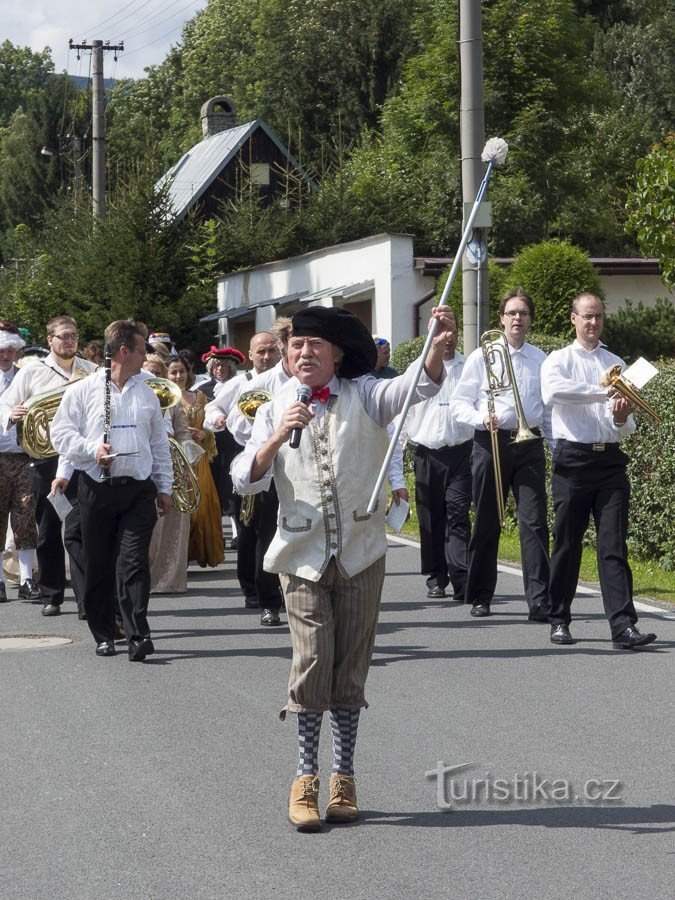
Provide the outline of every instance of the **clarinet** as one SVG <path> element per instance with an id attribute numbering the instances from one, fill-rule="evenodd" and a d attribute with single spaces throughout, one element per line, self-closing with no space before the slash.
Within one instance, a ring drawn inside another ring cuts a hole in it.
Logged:
<path id="1" fill-rule="evenodd" d="M 103 444 L 109 444 L 111 437 L 111 358 L 110 347 L 106 344 L 105 348 L 104 367 L 105 376 L 104 395 L 104 423 Z M 111 478 L 110 466 L 105 467 L 101 466 L 101 481 L 107 481 Z"/>

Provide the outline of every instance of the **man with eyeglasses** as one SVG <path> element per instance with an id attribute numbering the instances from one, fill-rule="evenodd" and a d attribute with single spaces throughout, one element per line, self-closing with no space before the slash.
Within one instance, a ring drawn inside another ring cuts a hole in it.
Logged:
<path id="1" fill-rule="evenodd" d="M 54 456 L 43 460 L 32 460 L 28 470 L 31 486 L 36 498 L 38 581 L 37 588 L 21 598 L 43 601 L 42 614 L 46 616 L 60 615 L 64 597 L 66 577 L 64 542 L 69 555 L 71 583 L 81 619 L 85 617 L 83 601 L 84 565 L 79 517 L 77 508 L 77 472 Z M 0 408 L 0 425 L 9 430 L 27 414 L 26 402 L 36 395 L 62 387 L 91 373 L 97 368 L 95 363 L 77 357 L 78 341 L 77 322 L 69 316 L 58 316 L 47 323 L 47 339 L 50 350 L 48 356 L 20 369 L 10 387 L 2 397 Z M 61 490 L 74 507 L 66 518 L 63 539 L 61 521 L 47 496 Z"/>
<path id="2" fill-rule="evenodd" d="M 482 348 L 478 348 L 468 356 L 453 398 L 453 412 L 457 420 L 475 429 L 471 459 L 474 519 L 469 546 L 469 559 L 464 602 L 472 604 L 471 615 L 477 618 L 489 617 L 497 579 L 497 562 L 501 524 L 499 520 L 488 408 L 488 380 Z M 530 621 L 548 621 L 548 594 L 550 570 L 545 477 L 545 454 L 542 440 L 513 441 L 519 424 L 513 390 L 505 390 L 495 393 L 493 425 L 497 432 L 503 495 L 505 499 L 512 489 L 517 509 L 525 598 L 528 605 Z M 521 288 L 507 292 L 500 304 L 499 315 L 526 421 L 536 436 L 550 438 L 550 418 L 542 399 L 540 384 L 540 370 L 547 355 L 526 341 L 526 336 L 534 320 L 534 302 Z"/>
<path id="3" fill-rule="evenodd" d="M 555 511 L 553 548 L 551 560 L 550 605 L 551 643 L 570 644 L 574 642 L 570 632 L 571 606 L 577 587 L 582 551 L 582 542 L 592 511 L 596 527 L 596 550 L 602 598 L 614 646 L 620 649 L 633 649 L 655 641 L 656 634 L 641 634 L 636 626 L 637 616 L 632 595 L 632 573 L 628 562 L 626 541 L 630 493 L 626 470 L 628 458 L 620 448 L 620 441 L 635 430 L 630 401 L 600 385 L 601 376 L 610 366 L 626 363 L 607 349 L 600 339 L 604 324 L 603 300 L 591 293 L 582 293 L 573 300 L 571 319 L 577 337 L 567 348 L 552 352 L 542 367 L 542 395 L 552 408 L 552 429 L 556 443 L 552 461 L 552 491 Z"/>

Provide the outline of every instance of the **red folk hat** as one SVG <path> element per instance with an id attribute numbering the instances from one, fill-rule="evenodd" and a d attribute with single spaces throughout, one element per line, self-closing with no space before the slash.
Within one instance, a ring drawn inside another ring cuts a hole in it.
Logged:
<path id="1" fill-rule="evenodd" d="M 201 356 L 201 361 L 204 363 L 211 359 L 215 359 L 226 362 L 231 362 L 236 366 L 246 363 L 246 358 L 242 352 L 233 347 L 227 347 L 219 348 L 213 345 L 209 350 Z"/>

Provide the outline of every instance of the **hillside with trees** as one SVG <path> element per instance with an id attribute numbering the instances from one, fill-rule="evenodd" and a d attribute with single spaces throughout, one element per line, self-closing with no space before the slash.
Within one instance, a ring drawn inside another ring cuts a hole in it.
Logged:
<path id="1" fill-rule="evenodd" d="M 185 340 L 196 338 L 194 318 L 213 307 L 213 274 L 386 230 L 414 233 L 419 254 L 453 254 L 460 232 L 458 3 L 445 0 L 212 0 L 185 27 L 181 42 L 141 80 L 117 83 L 107 96 L 109 214 L 106 222 L 94 229 L 86 191 L 77 190 L 76 169 L 89 167 L 87 142 L 79 159 L 73 135 L 87 136 L 91 97 L 54 69 L 48 49 L 39 54 L 4 42 L 0 49 L 0 289 L 4 313 L 38 329 L 54 310 L 77 314 L 88 336 L 95 336 L 112 312 L 163 322 Z M 483 0 L 486 135 L 503 135 L 510 144 L 509 162 L 491 189 L 494 216 L 490 252 L 507 257 L 536 242 L 563 239 L 596 256 L 672 253 L 672 241 L 658 235 L 664 223 L 644 208 L 654 180 L 658 182 L 661 155 L 671 161 L 675 111 L 675 10 L 670 0 Z M 205 100 L 219 93 L 233 98 L 240 122 L 259 117 L 271 125 L 320 187 L 302 206 L 262 208 L 253 188 L 211 221 L 167 225 L 166 199 L 151 186 L 201 135 L 198 111 Z M 54 148 L 52 156 L 41 156 L 42 146 Z"/>

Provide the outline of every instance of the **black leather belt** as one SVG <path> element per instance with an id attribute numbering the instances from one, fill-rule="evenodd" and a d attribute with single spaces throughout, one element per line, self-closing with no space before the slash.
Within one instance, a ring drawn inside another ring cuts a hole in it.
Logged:
<path id="1" fill-rule="evenodd" d="M 136 481 L 137 480 L 129 476 L 118 476 L 116 477 L 111 477 L 106 479 L 102 479 L 103 483 L 107 483 L 113 486 L 122 486 Z"/>
<path id="2" fill-rule="evenodd" d="M 499 429 L 499 433 L 504 436 L 513 441 L 517 437 L 519 433 L 518 429 L 511 430 L 503 429 Z M 539 427 L 535 427 L 530 429 L 532 433 L 539 437 L 541 436 L 541 431 Z"/>

